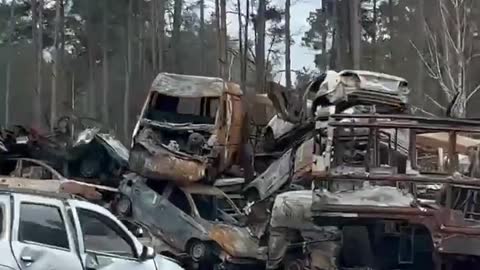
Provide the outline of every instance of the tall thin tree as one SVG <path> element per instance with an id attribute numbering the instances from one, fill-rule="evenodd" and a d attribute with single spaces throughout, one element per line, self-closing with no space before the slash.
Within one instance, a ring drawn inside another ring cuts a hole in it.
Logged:
<path id="1" fill-rule="evenodd" d="M 226 15 L 226 0 L 220 0 L 220 21 L 221 19 L 220 28 L 221 47 L 220 49 L 222 68 L 222 78 L 226 79 L 228 78 L 227 65 L 228 60 L 227 49 L 227 36 Z"/>
<path id="2" fill-rule="evenodd" d="M 241 79 L 242 85 L 242 89 L 247 92 L 247 75 L 248 69 L 247 69 L 249 61 L 249 49 L 248 51 L 249 45 L 249 31 L 250 9 L 250 5 L 249 0 L 246 0 L 245 5 L 245 22 L 243 34 L 244 35 L 243 40 L 244 45 L 243 46 L 243 55 Z"/>
<path id="3" fill-rule="evenodd" d="M 174 48 L 174 62 L 173 60 L 175 72 L 179 73 L 183 73 L 183 70 L 181 58 L 181 32 L 182 18 L 182 14 L 183 0 L 175 0 L 174 3 L 174 19 L 173 24 L 172 43 L 170 47 Z"/>
<path id="4" fill-rule="evenodd" d="M 290 0 L 286 0 L 285 3 L 285 74 L 287 90 L 292 88 L 291 73 L 291 51 L 290 47 L 291 45 L 290 24 L 290 10 L 291 2 Z"/>
<path id="5" fill-rule="evenodd" d="M 349 6 L 350 16 L 350 47 L 351 51 L 352 63 L 352 67 L 355 69 L 360 69 L 361 63 L 361 25 L 360 8 L 360 4 L 361 4 L 360 0 L 349 0 L 350 8 Z"/>
<path id="6" fill-rule="evenodd" d="M 35 78 L 35 82 L 33 103 L 33 125 L 40 128 L 44 127 L 43 122 L 44 116 L 42 109 L 42 85 L 43 81 L 42 72 L 43 53 L 42 55 L 43 43 L 43 0 L 33 0 L 32 8 L 35 15 L 32 16 L 32 23 L 34 26 L 34 46 L 36 62 Z"/>
<path id="7" fill-rule="evenodd" d="M 94 0 L 87 0 L 87 13 L 88 11 L 86 26 L 87 24 L 87 46 L 88 46 L 87 50 L 88 58 L 88 86 L 89 92 L 88 90 L 87 107 L 86 105 L 87 111 L 91 117 L 96 117 L 96 97 L 95 72 L 96 64 L 94 50 L 95 52 L 95 44 L 96 44 L 94 35 L 95 31 L 93 23 L 93 18 L 94 6 L 93 8 Z"/>
<path id="8" fill-rule="evenodd" d="M 258 8 L 256 20 L 256 44 L 255 49 L 256 57 L 255 61 L 256 65 L 256 84 L 257 92 L 265 92 L 265 73 L 266 75 L 265 67 L 266 69 L 265 60 L 265 34 L 266 22 L 265 18 L 266 6 L 266 0 L 258 0 Z"/>
<path id="9" fill-rule="evenodd" d="M 165 23 L 166 1 L 164 0 L 158 0 L 158 12 L 157 16 L 158 24 L 157 32 L 158 40 L 157 42 L 158 46 L 158 71 L 160 72 L 164 70 L 165 60 L 165 55 L 164 57 L 165 49 Z"/>
<path id="10" fill-rule="evenodd" d="M 157 1 L 160 1 L 158 0 L 151 0 L 150 3 L 150 24 L 151 34 L 150 32 L 151 37 L 150 42 L 151 40 L 151 55 L 152 69 L 154 76 L 156 75 L 158 66 L 157 63 L 158 58 L 157 57 L 157 48 L 158 50 L 157 43 L 157 26 L 158 28 L 157 21 Z"/>
<path id="11" fill-rule="evenodd" d="M 127 26 L 126 33 L 127 45 L 125 67 L 126 74 L 125 75 L 125 91 L 123 109 L 123 125 L 124 141 L 126 141 L 130 138 L 129 133 L 130 105 L 131 85 L 132 65 L 132 43 L 133 35 L 132 31 L 133 17 L 133 0 L 129 0 L 128 3 Z"/>
<path id="12" fill-rule="evenodd" d="M 201 74 L 204 75 L 207 71 L 206 54 L 206 50 L 205 45 L 206 47 L 205 26 L 205 0 L 201 0 L 199 1 L 200 13 L 200 25 L 199 32 L 200 44 L 200 48 Z"/>
<path id="13" fill-rule="evenodd" d="M 108 27 L 109 5 L 107 0 L 104 0 L 103 3 L 102 29 L 102 81 L 103 86 L 102 93 L 102 122 L 108 125 L 109 121 L 109 97 L 108 99 L 109 91 L 109 79 L 110 81 L 109 72 L 109 61 L 108 56 L 109 44 L 108 39 L 109 41 L 108 35 L 109 31 Z"/>
<path id="14" fill-rule="evenodd" d="M 7 57 L 6 76 L 5 95 L 5 102 L 4 106 L 5 110 L 5 117 L 4 122 L 5 126 L 9 126 L 9 120 L 10 108 L 9 104 L 10 100 L 11 82 L 11 71 L 12 59 L 9 55 L 9 57 Z M 10 4 L 10 11 L 8 27 L 8 46 L 12 46 L 13 34 L 15 26 L 15 13 L 14 15 L 16 1 L 12 0 Z"/>
<path id="15" fill-rule="evenodd" d="M 62 32 L 64 31 L 63 27 L 62 14 L 62 10 L 64 7 L 63 0 L 56 0 L 55 30 L 54 31 L 54 56 L 53 69 L 52 76 L 53 74 L 52 83 L 51 93 L 50 108 L 50 128 L 53 132 L 54 127 L 57 117 L 57 93 L 60 87 L 61 83 L 61 77 L 63 56 L 62 45 Z"/>

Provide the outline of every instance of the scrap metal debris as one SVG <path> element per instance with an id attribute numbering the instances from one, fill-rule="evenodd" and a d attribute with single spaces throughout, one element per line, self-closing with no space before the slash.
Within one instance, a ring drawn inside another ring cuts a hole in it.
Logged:
<path id="1" fill-rule="evenodd" d="M 473 269 L 480 267 L 480 193 L 480 142 L 475 135 L 480 133 L 480 122 L 471 120 L 417 117 L 409 114 L 407 81 L 400 77 L 369 71 L 346 70 L 338 72 L 329 71 L 313 79 L 305 88 L 294 91 L 272 82 L 267 83 L 266 94 L 258 96 L 262 104 L 271 104 L 277 111 L 264 128 L 261 148 L 250 141 L 248 100 L 238 85 L 218 78 L 162 73 L 156 77 L 145 100 L 128 149 L 109 132 L 91 121 L 78 125 L 78 119 L 62 118 L 53 134 L 44 134 L 18 126 L 0 133 L 0 186 L 34 189 L 41 191 L 73 194 L 109 207 L 143 243 L 156 248 L 156 252 L 179 260 L 186 269 L 376 269 L 380 270 Z"/>

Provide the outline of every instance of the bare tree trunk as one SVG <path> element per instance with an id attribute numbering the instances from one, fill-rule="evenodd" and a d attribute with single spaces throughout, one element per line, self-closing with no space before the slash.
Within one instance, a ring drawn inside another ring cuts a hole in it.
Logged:
<path id="1" fill-rule="evenodd" d="M 373 30 L 372 39 L 372 49 L 373 47 L 372 56 L 372 67 L 375 68 L 376 68 L 377 58 L 377 29 L 378 13 L 377 0 L 373 0 L 373 27 L 372 32 Z"/>
<path id="2" fill-rule="evenodd" d="M 328 31 L 324 31 L 323 30 L 321 39 L 322 45 L 322 60 L 323 64 L 322 69 L 325 72 L 329 66 L 329 62 L 327 49 L 327 45 Z M 322 0 L 322 11 L 323 15 L 321 20 L 321 24 L 327 26 L 328 18 L 327 20 L 328 13 L 326 5 L 327 5 L 326 1 Z M 332 48 L 334 48 L 333 45 Z M 333 44 L 333 39 L 332 42 Z"/>
<path id="3" fill-rule="evenodd" d="M 204 75 L 207 73 L 206 52 L 205 45 L 206 47 L 205 26 L 205 0 L 200 0 L 200 27 L 199 31 L 200 43 L 200 48 L 201 74 Z"/>
<path id="4" fill-rule="evenodd" d="M 262 93 L 265 91 L 265 72 L 266 74 L 265 67 L 266 69 L 265 60 L 265 31 L 266 23 L 265 19 L 266 5 L 266 0 L 259 0 L 257 15 L 256 26 L 257 37 L 256 50 L 256 80 L 257 92 Z"/>
<path id="5" fill-rule="evenodd" d="M 418 46 L 419 51 L 423 53 L 424 49 L 425 39 L 425 30 L 424 24 L 425 26 L 424 7 L 424 0 L 417 0 L 416 20 L 417 30 L 416 36 L 417 42 L 416 46 Z M 415 87 L 416 91 L 414 91 L 414 95 L 416 95 L 416 100 L 420 102 L 424 98 L 418 93 L 424 93 L 423 82 L 425 74 L 424 69 L 424 65 L 420 57 L 418 57 L 416 66 L 417 66 L 416 78 Z M 423 105 L 422 103 L 418 105 Z"/>
<path id="6" fill-rule="evenodd" d="M 6 68 L 6 76 L 5 99 L 5 105 L 4 103 L 5 111 L 5 118 L 4 122 L 5 126 L 9 126 L 9 120 L 10 108 L 9 103 L 10 99 L 11 83 L 11 64 L 12 60 L 11 56 L 8 56 L 8 60 Z M 14 13 L 15 7 L 15 1 L 11 1 L 10 8 L 10 15 L 8 26 L 8 46 L 12 47 L 12 43 L 13 35 L 15 24 L 15 17 Z"/>
<path id="7" fill-rule="evenodd" d="M 57 92 L 59 88 L 60 84 L 60 80 L 61 58 L 62 51 L 61 41 L 61 32 L 63 32 L 62 14 L 61 10 L 63 7 L 62 0 L 56 0 L 55 30 L 54 31 L 54 46 L 55 50 L 54 54 L 53 71 L 50 106 L 50 128 L 52 132 L 56 123 L 57 115 Z"/>
<path id="8" fill-rule="evenodd" d="M 151 13 L 150 21 L 151 33 L 151 53 L 152 69 L 154 76 L 155 76 L 158 70 L 157 69 L 158 65 L 157 64 L 157 47 L 156 43 L 157 31 L 157 13 L 156 15 L 157 7 L 157 1 L 159 0 L 151 0 L 151 5 L 150 9 Z"/>
<path id="9" fill-rule="evenodd" d="M 95 30 L 93 29 L 92 16 L 93 9 L 92 4 L 92 0 L 87 0 L 88 9 L 87 26 L 88 59 L 88 64 L 89 80 L 88 85 L 89 91 L 87 100 L 89 101 L 87 106 L 89 115 L 92 117 L 96 117 L 96 100 L 95 77 L 95 62 L 94 49 L 95 43 L 94 39 L 93 34 Z"/>
<path id="10" fill-rule="evenodd" d="M 228 58 L 227 49 L 227 41 L 226 10 L 226 0 L 220 0 L 220 7 L 221 21 L 220 25 L 221 25 L 220 29 L 221 45 L 220 51 L 221 55 L 221 62 L 222 64 L 221 75 L 223 79 L 227 79 L 228 78 L 227 65 Z"/>
<path id="11" fill-rule="evenodd" d="M 389 15 L 388 23 L 388 27 L 390 30 L 390 39 L 389 48 L 391 61 L 390 64 L 391 71 L 395 71 L 395 65 L 396 59 L 395 55 L 394 46 L 395 39 L 393 31 L 394 27 L 394 18 L 393 13 L 394 7 L 393 0 L 388 0 L 388 17 Z"/>
<path id="12" fill-rule="evenodd" d="M 336 5 L 335 9 L 336 15 L 336 24 L 337 22 L 336 31 L 336 43 L 337 43 L 335 47 L 337 48 L 336 55 L 336 63 L 337 69 L 344 69 L 350 66 L 349 60 L 350 60 L 348 47 L 349 43 L 349 38 L 350 34 L 348 30 L 349 20 L 349 8 L 348 1 L 336 1 Z"/>
<path id="13" fill-rule="evenodd" d="M 240 76 L 241 88 L 244 92 L 245 90 L 245 81 L 243 80 L 244 76 L 244 69 L 243 69 L 245 57 L 243 57 L 243 51 L 244 53 L 243 45 L 244 47 L 243 36 L 243 29 L 242 14 L 241 1 L 237 0 L 237 11 L 238 27 L 239 47 L 240 67 Z"/>
<path id="14" fill-rule="evenodd" d="M 291 44 L 290 29 L 290 4 L 291 6 L 290 0 L 286 0 L 285 5 L 285 65 L 286 79 L 286 83 L 287 89 L 292 89 L 291 72 L 291 67 L 290 48 Z"/>
<path id="15" fill-rule="evenodd" d="M 103 82 L 102 101 L 102 122 L 107 125 L 109 124 L 109 97 L 108 99 L 109 91 L 109 65 L 108 52 L 109 48 L 108 37 L 108 8 L 108 1 L 104 1 L 103 6 L 103 12 L 102 25 L 103 23 L 102 31 L 103 29 L 102 36 L 103 41 L 102 56 L 103 60 L 102 65 L 102 73 L 103 77 L 102 82 Z"/>
<path id="16" fill-rule="evenodd" d="M 35 2 L 32 7 L 35 13 L 32 23 L 34 24 L 35 32 L 34 44 L 36 63 L 35 88 L 33 102 L 34 102 L 33 107 L 33 125 L 39 128 L 43 128 L 43 118 L 44 116 L 42 110 L 42 66 L 43 32 L 43 0 L 38 0 L 40 1 L 32 0 Z"/>
<path id="17" fill-rule="evenodd" d="M 182 12 L 183 0 L 175 0 L 174 5 L 174 18 L 173 27 L 172 40 L 173 44 L 170 47 L 174 48 L 174 70 L 178 73 L 183 73 L 183 70 L 181 58 L 181 36 L 180 38 L 181 33 L 182 17 Z"/>
<path id="18" fill-rule="evenodd" d="M 165 48 L 164 50 L 165 38 L 165 0 L 159 0 L 158 6 L 159 5 L 158 11 L 159 10 L 157 18 L 158 18 L 158 31 L 157 29 L 158 35 L 158 71 L 161 72 L 164 70 L 164 65 L 165 59 L 164 54 Z"/>
<path id="19" fill-rule="evenodd" d="M 350 14 L 350 45 L 352 60 L 352 64 L 354 69 L 360 69 L 361 65 L 361 33 L 360 10 L 360 0 L 349 0 L 350 8 L 349 7 Z"/>
<path id="20" fill-rule="evenodd" d="M 124 114 L 123 119 L 124 139 L 125 143 L 130 138 L 129 131 L 130 108 L 129 104 L 130 100 L 131 82 L 132 58 L 131 56 L 132 52 L 132 31 L 133 1 L 135 0 L 129 0 L 128 5 L 127 34 L 126 32 L 127 40 L 126 66 L 125 87 L 125 91 L 123 109 Z"/>
<path id="21" fill-rule="evenodd" d="M 247 91 L 248 68 L 249 58 L 248 54 L 249 50 L 248 51 L 249 45 L 249 38 L 248 40 L 250 13 L 250 5 L 249 0 L 246 0 L 245 11 L 246 13 L 245 18 L 245 22 L 243 34 L 244 34 L 243 43 L 244 43 L 243 50 L 242 72 L 241 76 L 242 88 L 243 91 Z"/>
<path id="22" fill-rule="evenodd" d="M 216 46 L 217 56 L 217 76 L 222 77 L 223 77 L 223 73 L 222 52 L 221 27 L 220 2 L 220 0 L 215 0 L 215 16 L 217 40 Z"/>

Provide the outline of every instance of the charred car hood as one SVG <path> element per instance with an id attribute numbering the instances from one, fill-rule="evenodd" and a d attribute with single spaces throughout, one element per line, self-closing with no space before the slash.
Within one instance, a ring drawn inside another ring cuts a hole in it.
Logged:
<path id="1" fill-rule="evenodd" d="M 251 258 L 260 259 L 264 257 L 264 255 L 259 247 L 258 241 L 252 237 L 247 228 L 234 226 L 229 224 L 219 223 L 213 223 L 209 231 L 209 237 L 214 241 L 227 253 L 231 256 L 237 258 Z"/>
<path id="2" fill-rule="evenodd" d="M 141 131 L 135 139 L 135 143 L 130 153 L 129 164 L 131 170 L 145 177 L 161 180 L 169 180 L 177 182 L 195 182 L 205 178 L 207 166 L 207 159 L 200 156 L 194 156 L 178 151 L 172 149 L 162 143 L 158 140 L 154 131 L 147 128 Z"/>

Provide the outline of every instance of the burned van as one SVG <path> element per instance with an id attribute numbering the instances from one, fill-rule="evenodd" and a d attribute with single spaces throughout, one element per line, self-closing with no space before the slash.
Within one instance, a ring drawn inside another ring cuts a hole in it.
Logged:
<path id="1" fill-rule="evenodd" d="M 152 85 L 133 133 L 129 165 L 132 170 L 148 178 L 160 180 L 167 180 L 179 182 L 196 182 L 206 178 L 211 179 L 228 168 L 239 159 L 239 150 L 242 144 L 242 136 L 241 132 L 245 117 L 241 101 L 242 97 L 242 92 L 239 86 L 233 83 L 228 83 L 219 78 L 205 77 L 162 73 L 157 76 Z"/>

